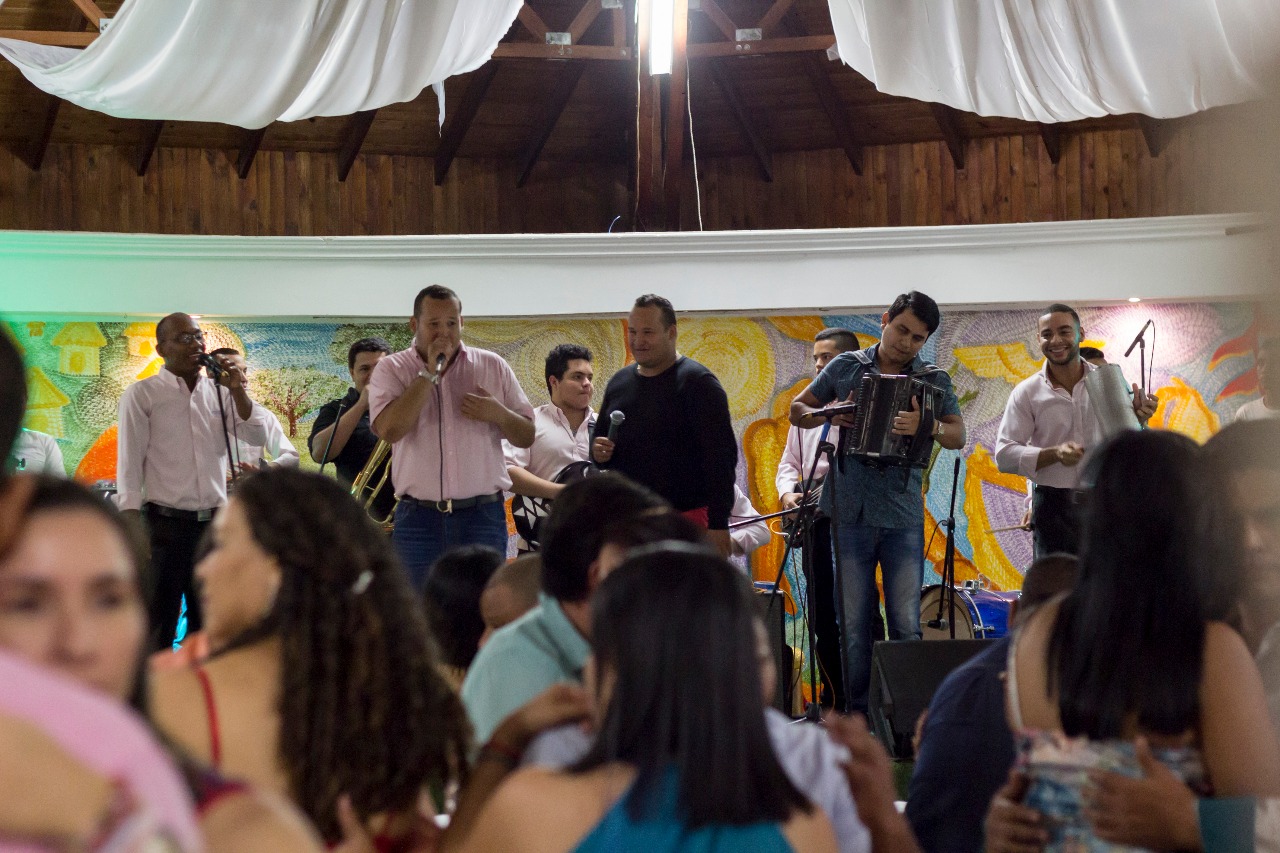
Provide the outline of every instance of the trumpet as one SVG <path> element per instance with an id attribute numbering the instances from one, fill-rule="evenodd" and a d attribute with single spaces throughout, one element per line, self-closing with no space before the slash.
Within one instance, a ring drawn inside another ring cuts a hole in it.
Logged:
<path id="1" fill-rule="evenodd" d="M 398 504 L 398 499 L 384 518 L 379 518 L 374 511 L 374 500 L 385 485 L 391 472 L 391 465 L 387 464 L 383 469 L 380 477 L 374 485 L 370 484 L 378 468 L 387 460 L 391 450 L 390 442 L 380 439 L 375 447 L 366 463 L 353 482 L 350 493 L 361 505 L 372 520 L 389 533 L 394 525 L 395 508 Z"/>

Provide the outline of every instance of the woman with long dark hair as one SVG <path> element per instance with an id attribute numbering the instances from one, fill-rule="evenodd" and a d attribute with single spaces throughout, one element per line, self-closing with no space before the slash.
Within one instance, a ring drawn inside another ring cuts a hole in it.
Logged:
<path id="1" fill-rule="evenodd" d="M 327 477 L 290 470 L 275 470 L 246 478 L 213 523 L 213 547 L 197 567 L 209 636 L 229 638 L 203 666 L 159 674 L 153 685 L 155 714 L 163 729 L 194 754 L 224 771 L 292 798 L 332 845 L 344 835 L 341 818 L 354 812 L 385 849 L 404 844 L 425 828 L 418 803 L 430 789 L 440 790 L 465 775 L 469 728 L 460 702 L 441 676 L 423 612 L 386 538 L 342 488 Z"/>
<path id="2" fill-rule="evenodd" d="M 1236 568 L 1233 543 L 1201 451 L 1191 440 L 1166 431 L 1124 432 L 1096 450 L 1083 480 L 1084 535 L 1078 580 L 1073 590 L 1034 613 L 1012 643 L 1007 679 L 1009 723 L 1021 740 L 1020 759 L 1031 781 L 1025 802 L 1044 813 L 1050 849 L 1104 847 L 1090 830 L 1084 814 L 1085 788 L 1090 771 L 1109 770 L 1138 775 L 1135 741 L 1141 739 L 1188 783 L 1219 796 L 1280 795 L 1280 752 L 1270 726 L 1258 672 L 1240 636 L 1224 622 Z"/>
<path id="3" fill-rule="evenodd" d="M 837 849 L 829 821 L 788 779 L 771 750 L 761 703 L 761 655 L 768 653 L 746 581 L 730 563 L 695 546 L 669 544 L 641 549 L 605 578 L 591 605 L 594 655 L 586 677 L 597 704 L 597 737 L 587 756 L 567 772 L 530 768 L 511 775 L 485 807 L 464 845 L 465 850 L 592 851 L 833 851 Z"/>

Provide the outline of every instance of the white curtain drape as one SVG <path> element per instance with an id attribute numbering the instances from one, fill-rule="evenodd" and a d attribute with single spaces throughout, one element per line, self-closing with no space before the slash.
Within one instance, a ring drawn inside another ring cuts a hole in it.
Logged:
<path id="1" fill-rule="evenodd" d="M 484 64 L 515 19 L 522 0 L 127 0 L 104 34 L 84 50 L 43 46 L 0 38 L 0 54 L 15 64 L 30 81 L 43 90 L 85 108 L 124 118 L 220 122 L 250 128 L 315 116 L 346 115 L 413 99 L 425 88 Z"/>
<path id="2" fill-rule="evenodd" d="M 1042 122 L 1062 122 L 1109 114 L 1139 113 L 1159 118 L 1169 118 L 1260 97 L 1280 40 L 1280 3 L 1275 0 L 828 0 L 841 58 L 886 93 L 946 104 L 962 111 Z"/>

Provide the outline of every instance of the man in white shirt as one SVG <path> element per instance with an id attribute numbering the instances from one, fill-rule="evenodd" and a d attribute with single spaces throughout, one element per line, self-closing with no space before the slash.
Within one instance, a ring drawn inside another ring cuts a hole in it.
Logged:
<path id="1" fill-rule="evenodd" d="M 266 421 L 267 441 L 261 445 L 255 445 L 237 438 L 235 463 L 241 473 L 264 470 L 267 466 L 297 468 L 300 463 L 300 454 L 289 440 L 279 419 L 274 413 L 264 407 Z M 249 372 L 246 360 L 238 350 L 228 347 L 211 350 L 210 355 L 220 358 L 224 356 L 247 377 Z"/>
<path id="2" fill-rule="evenodd" d="M 1010 394 L 997 438 L 994 458 L 1000 471 L 1025 476 L 1035 482 L 1031 520 L 1034 536 L 1034 553 L 1037 558 L 1054 552 L 1079 553 L 1079 520 L 1072 494 L 1080 479 L 1079 463 L 1086 453 L 1101 442 L 1102 432 L 1091 406 L 1084 379 L 1096 367 L 1081 358 L 1080 349 L 1083 333 L 1078 313 L 1071 307 L 1057 302 L 1047 307 L 1038 322 L 1038 339 L 1046 361 L 1043 369 L 1019 383 Z M 1133 388 L 1133 409 L 1144 424 L 1155 411 L 1159 399 L 1145 393 L 1135 384 Z"/>
<path id="3" fill-rule="evenodd" d="M 830 518 L 820 512 L 813 523 L 810 560 L 813 574 L 812 618 L 817 641 L 815 650 L 823 679 L 825 703 L 843 710 L 843 683 L 835 605 L 835 588 L 830 537 Z M 816 501 L 829 464 L 826 456 L 818 457 L 818 446 L 822 429 L 802 429 L 790 426 L 776 476 L 776 485 L 782 510 L 798 506 L 803 492 L 803 481 L 813 472 L 815 487 L 811 492 L 812 499 Z M 812 352 L 815 378 L 838 354 L 859 349 L 854 332 L 841 328 L 825 328 L 815 336 Z M 883 621 L 877 609 L 872 627 L 873 638 L 884 639 Z M 834 446 L 839 436 L 839 427 L 833 427 L 828 439 Z"/>
<path id="4" fill-rule="evenodd" d="M 10 454 L 11 470 L 37 474 L 41 473 L 63 478 L 67 476 L 61 451 L 53 437 L 44 433 L 23 428 L 19 433 Z"/>
<path id="5" fill-rule="evenodd" d="M 193 584 L 193 555 L 197 543 L 216 510 L 226 502 L 226 484 L 229 462 L 224 429 L 251 444 L 266 445 L 266 410 L 251 400 L 243 372 L 225 357 L 214 360 L 205 351 L 203 335 L 195 321 L 185 313 L 170 314 L 157 324 L 157 351 L 165 361 L 163 370 L 127 388 L 120 400 L 117 474 L 118 504 L 122 511 L 144 515 L 149 530 L 154 591 L 151 602 L 151 620 L 157 632 L 155 649 L 167 648 L 173 640 L 184 594 L 187 606 L 189 632 L 198 631 L 202 623 L 200 603 Z M 218 383 L 202 380 L 201 366 L 207 363 L 220 364 Z"/>
<path id="6" fill-rule="evenodd" d="M 1242 421 L 1272 418 L 1280 418 L 1280 370 L 1274 369 L 1270 362 L 1275 359 L 1280 349 L 1280 337 L 1265 337 L 1258 340 L 1255 350 L 1255 361 L 1258 384 L 1262 396 L 1241 406 L 1236 412 L 1235 421 Z"/>
<path id="7" fill-rule="evenodd" d="M 545 378 L 551 402 L 534 409 L 535 439 L 529 448 L 517 448 L 504 438 L 502 443 L 505 459 L 512 482 L 511 492 L 518 497 L 513 504 L 513 515 L 521 532 L 520 551 L 536 550 L 538 524 L 549 512 L 549 504 L 566 486 L 554 480 L 568 465 L 589 460 L 591 437 L 597 416 L 592 408 L 593 382 L 592 354 L 586 347 L 565 343 L 552 348 L 545 359 Z"/>

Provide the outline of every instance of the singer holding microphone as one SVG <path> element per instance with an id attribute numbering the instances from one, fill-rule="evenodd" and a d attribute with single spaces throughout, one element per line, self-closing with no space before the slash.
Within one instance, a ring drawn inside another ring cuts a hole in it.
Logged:
<path id="1" fill-rule="evenodd" d="M 1093 412 L 1084 378 L 1098 368 L 1081 357 L 1080 348 L 1083 332 L 1078 312 L 1068 305 L 1057 303 L 1048 306 L 1038 320 L 1038 341 L 1045 359 L 1044 368 L 1019 383 L 1009 395 L 995 446 L 995 460 L 1000 471 L 1022 475 L 1034 482 L 1031 518 L 1034 554 L 1037 559 L 1055 552 L 1077 554 L 1079 550 L 1080 522 L 1072 493 L 1078 485 L 1083 456 L 1102 439 L 1101 427 Z M 1133 384 L 1133 408 L 1140 422 L 1145 423 L 1157 409 L 1158 399 Z"/>
<path id="2" fill-rule="evenodd" d="M 382 358 L 369 383 L 369 403 L 374 433 L 392 444 L 392 478 L 399 501 L 395 516 L 392 542 L 416 589 L 422 590 L 430 565 L 448 548 L 468 544 L 488 545 L 506 555 L 508 538 L 503 494 L 512 484 L 503 454 L 502 439 L 522 449 L 534 442 L 533 410 L 508 363 L 495 353 L 462 344 L 463 323 L 460 298 L 449 288 L 433 284 L 418 293 L 409 327 L 415 333 L 409 349 Z"/>
<path id="3" fill-rule="evenodd" d="M 206 353 L 203 334 L 192 316 L 176 312 L 163 318 L 156 326 L 156 350 L 165 364 L 159 372 L 126 388 L 119 402 L 117 500 L 120 510 L 144 517 L 150 540 L 150 558 L 155 587 L 149 619 L 157 632 L 154 649 L 171 647 L 185 594 L 189 634 L 200 630 L 202 623 L 200 601 L 193 584 L 193 557 L 196 545 L 218 508 L 225 504 L 229 437 L 260 445 L 267 443 L 266 410 L 252 401 L 248 393 L 244 373 L 229 358 L 215 359 Z M 201 381 L 202 365 L 218 381 Z"/>
<path id="4" fill-rule="evenodd" d="M 378 439 L 370 427 L 368 386 L 375 367 L 384 356 L 391 354 L 391 347 L 384 339 L 375 337 L 358 339 L 348 349 L 348 365 L 352 384 L 345 396 L 322 406 L 315 419 L 308 441 L 310 456 L 322 466 L 332 460 L 340 482 L 349 487 L 359 475 L 377 445 Z M 394 489 L 389 480 L 373 499 L 372 509 L 378 518 L 385 518 L 390 512 L 395 500 Z M 370 480 L 376 484 L 382 477 L 381 466 Z"/>
<path id="5" fill-rule="evenodd" d="M 737 444 L 725 391 L 713 373 L 703 365 L 678 353 L 676 315 L 670 300 L 649 293 L 638 298 L 627 319 L 628 343 L 636 362 L 614 373 L 606 388 L 592 443 L 593 460 L 600 465 L 619 472 L 655 491 L 679 511 L 708 529 L 708 537 L 724 557 L 732 555 L 732 542 L 727 525 L 735 499 Z"/>
<path id="6" fill-rule="evenodd" d="M 875 578 L 877 563 L 882 571 L 886 620 L 890 640 L 920 639 L 920 598 L 924 560 L 924 513 L 922 469 L 876 467 L 849 459 L 842 467 L 829 472 L 820 505 L 832 519 L 833 550 L 839 562 L 843 614 L 841 628 L 845 651 L 845 688 L 849 712 L 867 712 L 873 638 L 869 629 L 880 603 Z M 918 374 L 941 391 L 941 402 L 932 438 L 947 450 L 964 448 L 967 432 L 949 375 L 923 360 L 919 354 L 942 320 L 936 301 L 922 293 L 914 291 L 899 295 L 881 318 L 881 339 L 876 345 L 836 355 L 791 405 L 790 422 L 801 429 L 821 428 L 826 421 L 817 412 L 834 401 L 855 401 L 864 376 Z M 912 436 L 920 426 L 920 412 L 914 402 L 911 410 L 896 412 L 891 432 Z M 853 418 L 847 415 L 832 419 L 833 426 L 853 427 Z"/>

